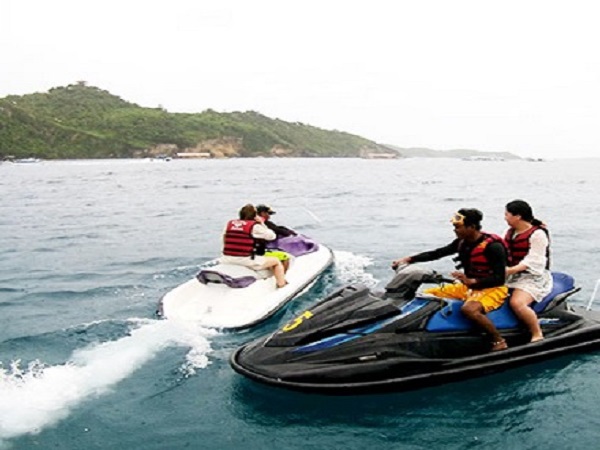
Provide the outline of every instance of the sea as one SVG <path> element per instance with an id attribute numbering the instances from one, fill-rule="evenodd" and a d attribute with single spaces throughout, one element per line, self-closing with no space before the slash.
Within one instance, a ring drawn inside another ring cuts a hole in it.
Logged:
<path id="1" fill-rule="evenodd" d="M 238 346 L 275 330 L 331 292 L 351 282 L 379 289 L 392 277 L 391 260 L 444 245 L 454 238 L 449 218 L 460 207 L 475 207 L 484 212 L 484 231 L 505 233 L 504 205 L 513 199 L 525 199 L 552 231 L 552 270 L 570 273 L 581 289 L 572 302 L 586 306 L 600 277 L 600 159 L 514 160 L 499 161 L 422 158 L 390 159 L 290 159 L 259 158 L 212 160 L 87 160 L 0 164 L 0 449 L 305 449 L 596 449 L 600 440 L 600 353 L 572 355 L 499 373 L 416 391 L 336 397 L 292 392 L 258 384 L 232 371 L 228 357 Z M 223 226 L 246 203 L 268 203 L 277 213 L 272 220 L 314 238 L 334 250 L 335 261 L 309 289 L 268 320 L 250 330 L 231 332 L 159 319 L 155 311 L 162 295 L 189 279 L 219 256 Z M 444 273 L 454 269 L 451 259 L 430 263 Z M 600 298 L 591 308 L 600 309 Z"/>

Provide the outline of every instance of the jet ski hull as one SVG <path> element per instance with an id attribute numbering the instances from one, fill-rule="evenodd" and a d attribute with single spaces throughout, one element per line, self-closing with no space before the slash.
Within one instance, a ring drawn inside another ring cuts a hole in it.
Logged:
<path id="1" fill-rule="evenodd" d="M 574 287 L 572 278 L 564 274 L 554 274 L 556 290 L 539 304 L 538 317 L 546 339 L 535 343 L 529 343 L 530 336 L 514 316 L 508 304 L 489 315 L 509 344 L 508 350 L 490 352 L 490 340 L 461 314 L 459 301 L 417 296 L 409 289 L 402 298 L 373 293 L 363 286 L 348 286 L 333 294 L 296 318 L 276 332 L 247 344 L 235 351 L 229 361 L 235 371 L 256 381 L 286 389 L 325 394 L 348 395 L 416 389 L 471 378 L 553 358 L 558 356 L 591 351 L 600 348 L 600 313 L 570 308 L 565 299 L 580 289 Z"/>
<path id="2" fill-rule="evenodd" d="M 333 255 L 330 249 L 323 245 L 314 244 L 317 250 L 295 257 L 286 275 L 288 283 L 284 288 L 276 288 L 274 277 L 269 273 L 257 273 L 243 266 L 219 265 L 209 268 L 213 273 L 221 268 L 227 269 L 230 275 L 234 272 L 246 281 L 251 274 L 257 278 L 247 286 L 233 288 L 221 282 L 210 281 L 205 283 L 200 281 L 200 275 L 178 286 L 163 296 L 159 303 L 157 314 L 170 320 L 189 321 L 208 327 L 231 330 L 250 328 L 266 320 L 311 286 L 317 279 L 333 262 Z"/>
<path id="3" fill-rule="evenodd" d="M 355 395 L 414 390 L 491 374 L 534 363 L 566 355 L 595 351 L 600 349 L 600 317 L 597 318 L 585 328 L 559 337 L 551 338 L 535 343 L 468 358 L 440 361 L 438 365 L 431 361 L 412 361 L 417 366 L 421 363 L 423 370 L 417 373 L 405 374 L 406 361 L 395 361 L 391 360 L 358 362 L 353 365 L 345 365 L 343 370 L 332 367 L 309 371 L 305 367 L 289 365 L 285 370 L 291 372 L 298 371 L 292 378 L 280 377 L 274 373 L 265 374 L 252 369 L 246 364 L 245 353 L 249 347 L 244 345 L 232 354 L 230 361 L 232 368 L 238 373 L 258 382 L 276 387 L 311 393 L 331 395 Z"/>

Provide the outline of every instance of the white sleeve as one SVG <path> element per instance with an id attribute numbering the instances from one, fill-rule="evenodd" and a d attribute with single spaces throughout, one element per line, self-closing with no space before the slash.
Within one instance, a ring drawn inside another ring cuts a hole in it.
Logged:
<path id="1" fill-rule="evenodd" d="M 271 230 L 264 225 L 259 223 L 257 223 L 252 230 L 252 236 L 257 239 L 261 239 L 269 241 L 275 240 L 277 236 L 276 236 L 275 232 Z"/>
<path id="2" fill-rule="evenodd" d="M 547 261 L 546 253 L 549 243 L 546 233 L 542 230 L 536 230 L 530 237 L 530 247 L 529 251 L 521 263 L 527 266 L 530 273 L 537 274 L 543 273 L 546 267 Z"/>

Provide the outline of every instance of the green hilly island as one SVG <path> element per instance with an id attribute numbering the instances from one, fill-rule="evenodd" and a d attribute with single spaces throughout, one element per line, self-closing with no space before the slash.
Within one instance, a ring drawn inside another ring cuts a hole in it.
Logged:
<path id="1" fill-rule="evenodd" d="M 21 96 L 11 95 L 0 99 L 0 161 L 25 158 L 55 159 L 126 158 L 165 156 L 197 156 L 218 158 L 239 157 L 372 157 L 376 158 L 415 157 L 489 158 L 512 159 L 520 157 L 508 152 L 483 152 L 475 150 L 435 150 L 424 148 L 404 148 L 393 145 L 382 145 L 362 137 L 344 132 L 326 130 L 298 122 L 293 123 L 270 118 L 253 111 L 224 113 L 208 110 L 198 113 L 173 113 L 160 108 L 148 108 L 126 101 L 115 95 L 81 81 L 64 87 L 51 88 L 47 93 L 35 93 Z"/>
<path id="2" fill-rule="evenodd" d="M 10 96 L 0 99 L 0 160 L 8 157 L 21 158 L 32 157 L 46 159 L 114 158 L 146 157 L 161 154 L 172 156 L 180 152 L 209 154 L 213 157 L 299 156 L 308 157 L 355 157 L 368 153 L 395 152 L 368 139 L 338 131 L 329 131 L 301 123 L 292 123 L 266 117 L 256 112 L 220 113 L 210 110 L 199 113 L 172 113 L 160 108 L 147 108 L 126 101 L 104 90 L 80 82 L 64 87 L 56 87 L 45 93 L 36 93 L 20 96 Z"/>

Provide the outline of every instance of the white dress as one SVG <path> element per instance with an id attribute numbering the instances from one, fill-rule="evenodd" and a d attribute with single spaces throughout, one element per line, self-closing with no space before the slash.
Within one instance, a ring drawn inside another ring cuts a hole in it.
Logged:
<path id="1" fill-rule="evenodd" d="M 553 285 L 553 281 L 550 271 L 546 269 L 547 259 L 546 252 L 549 242 L 547 235 L 543 230 L 538 229 L 531 234 L 530 239 L 530 248 L 528 253 L 520 263 L 527 266 L 526 270 L 515 274 L 509 275 L 507 279 L 507 284 L 509 288 L 518 288 L 530 294 L 535 301 L 540 301 L 551 292 Z"/>

